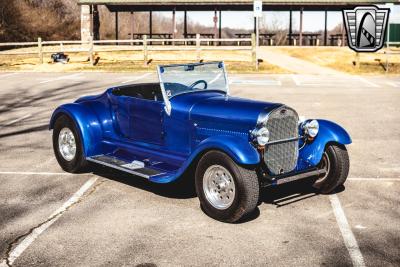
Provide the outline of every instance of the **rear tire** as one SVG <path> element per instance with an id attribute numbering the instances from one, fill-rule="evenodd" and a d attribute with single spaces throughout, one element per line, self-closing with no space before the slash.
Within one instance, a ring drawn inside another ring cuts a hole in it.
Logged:
<path id="1" fill-rule="evenodd" d="M 83 145 L 75 125 L 73 121 L 69 117 L 65 115 L 61 115 L 56 121 L 54 125 L 52 140 L 53 142 L 53 149 L 57 160 L 59 164 L 63 170 L 72 173 L 78 173 L 87 169 L 88 163 L 85 158 L 83 152 Z"/>
<path id="2" fill-rule="evenodd" d="M 349 171 L 349 158 L 348 153 L 345 146 L 340 145 L 336 144 L 332 144 L 327 146 L 324 153 L 319 166 L 320 168 L 324 168 L 327 172 L 324 176 L 317 179 L 313 185 L 320 193 L 326 194 L 331 193 L 339 186 L 343 185 L 347 178 Z"/>
<path id="3" fill-rule="evenodd" d="M 232 223 L 237 221 L 253 211 L 256 207 L 259 199 L 260 189 L 258 178 L 255 170 L 246 169 L 236 164 L 229 156 L 222 152 L 213 150 L 206 153 L 200 160 L 196 168 L 195 183 L 197 195 L 199 198 L 201 206 L 207 215 L 219 221 Z"/>

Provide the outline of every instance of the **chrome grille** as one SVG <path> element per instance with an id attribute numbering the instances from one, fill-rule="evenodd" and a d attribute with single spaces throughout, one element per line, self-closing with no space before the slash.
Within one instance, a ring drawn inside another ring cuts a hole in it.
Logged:
<path id="1" fill-rule="evenodd" d="M 277 143 L 267 144 L 265 149 L 264 160 L 271 174 L 276 175 L 292 171 L 296 167 L 298 156 L 298 141 L 297 139 L 290 141 L 284 141 L 285 139 L 296 138 L 298 137 L 298 115 L 294 110 L 285 106 L 282 106 L 269 114 L 266 124 L 266 126 L 270 133 L 270 137 L 269 142 L 282 141 Z"/>

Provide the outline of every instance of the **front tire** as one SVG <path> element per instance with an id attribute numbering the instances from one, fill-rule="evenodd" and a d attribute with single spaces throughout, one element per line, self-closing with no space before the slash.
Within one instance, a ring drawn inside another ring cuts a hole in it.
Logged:
<path id="1" fill-rule="evenodd" d="M 325 175 L 317 179 L 313 185 L 320 193 L 326 194 L 331 193 L 339 186 L 343 185 L 347 178 L 349 171 L 349 158 L 348 153 L 345 146 L 340 145 L 336 144 L 332 144 L 327 146 L 324 153 L 319 166 L 321 169 L 325 169 L 326 171 Z"/>
<path id="2" fill-rule="evenodd" d="M 65 115 L 61 115 L 56 121 L 54 125 L 52 140 L 53 142 L 53 149 L 57 160 L 59 164 L 63 170 L 72 173 L 78 173 L 83 171 L 87 168 L 88 164 L 84 156 L 82 142 L 79 135 L 75 125 L 73 121 L 69 117 Z"/>
<path id="3" fill-rule="evenodd" d="M 257 206 L 259 196 L 260 188 L 257 175 L 255 170 L 246 169 L 238 165 L 227 155 L 219 151 L 209 151 L 201 158 L 197 166 L 195 180 L 196 191 L 200 201 L 201 206 L 207 215 L 219 221 L 232 223 L 239 220 L 254 210 Z"/>

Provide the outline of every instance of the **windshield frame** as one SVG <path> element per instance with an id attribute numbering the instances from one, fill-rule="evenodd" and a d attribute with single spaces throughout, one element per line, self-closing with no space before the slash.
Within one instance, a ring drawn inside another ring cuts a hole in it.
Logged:
<path id="1" fill-rule="evenodd" d="M 168 116 L 169 114 L 170 116 L 172 109 L 170 99 L 171 99 L 176 96 L 179 95 L 190 93 L 194 93 L 193 91 L 181 93 L 168 98 L 164 84 L 162 81 L 161 74 L 161 68 L 166 67 L 187 66 L 195 65 L 194 66 L 213 64 L 222 64 L 222 67 L 224 78 L 226 82 L 226 91 L 222 90 L 217 90 L 213 89 L 212 91 L 219 91 L 224 92 L 228 97 L 229 93 L 229 83 L 228 79 L 225 65 L 223 61 L 213 61 L 209 62 L 201 62 L 182 64 L 178 64 L 158 65 L 157 68 L 157 72 L 161 89 L 161 90 L 165 105 L 165 110 Z M 200 92 L 198 91 L 194 91 L 196 92 Z"/>

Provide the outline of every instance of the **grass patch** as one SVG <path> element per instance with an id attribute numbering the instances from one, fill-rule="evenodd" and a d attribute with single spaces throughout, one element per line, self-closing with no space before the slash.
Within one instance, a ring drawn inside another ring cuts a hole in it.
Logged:
<path id="1" fill-rule="evenodd" d="M 70 58 L 70 62 L 67 64 L 56 63 L 56 64 L 51 63 L 50 54 L 58 51 L 58 46 L 46 47 L 44 58 L 44 64 L 39 64 L 38 53 L 19 55 L 10 55 L 0 54 L 0 71 L 25 71 L 48 72 L 102 71 L 107 72 L 143 72 L 154 71 L 157 64 L 170 64 L 196 62 L 197 60 L 195 51 L 150 51 L 148 56 L 149 64 L 144 64 L 142 51 L 127 51 L 97 52 L 96 55 L 100 58 L 96 66 L 91 66 L 88 60 L 88 52 L 76 52 L 70 53 L 66 52 Z M 200 52 L 201 59 L 205 61 L 215 61 L 224 60 L 230 73 L 256 73 L 254 66 L 251 61 L 251 55 L 250 51 L 240 51 L 230 50 L 224 51 L 209 50 Z M 264 61 L 260 63 L 258 73 L 290 73 L 289 71 Z M 11 50 L 13 52 L 37 52 L 37 48 L 23 48 Z M 102 47 L 98 46 L 97 49 L 108 48 L 113 48 L 112 46 Z M 65 49 L 71 48 L 64 46 Z"/>
<path id="2" fill-rule="evenodd" d="M 383 49 L 375 53 L 359 53 L 359 60 L 360 64 L 359 66 L 355 65 L 356 61 L 356 53 L 348 48 L 346 47 L 305 47 L 301 48 L 285 47 L 275 47 L 279 51 L 294 57 L 306 60 L 318 65 L 335 69 L 341 71 L 353 74 L 386 74 L 386 56 L 383 52 Z M 400 74 L 400 54 L 394 54 L 389 56 L 389 74 Z M 395 51 L 400 52 L 400 50 L 392 50 Z"/>

